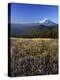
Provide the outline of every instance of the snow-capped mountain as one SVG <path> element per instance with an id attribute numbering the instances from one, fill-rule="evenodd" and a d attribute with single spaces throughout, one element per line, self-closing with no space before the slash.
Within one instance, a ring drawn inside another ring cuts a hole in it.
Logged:
<path id="1" fill-rule="evenodd" d="M 51 21 L 46 18 L 44 19 L 38 23 L 45 26 L 52 26 L 57 24 Z"/>

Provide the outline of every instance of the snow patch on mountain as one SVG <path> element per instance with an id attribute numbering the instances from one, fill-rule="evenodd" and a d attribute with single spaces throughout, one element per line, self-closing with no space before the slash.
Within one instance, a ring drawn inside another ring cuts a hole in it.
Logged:
<path id="1" fill-rule="evenodd" d="M 45 18 L 41 21 L 39 21 L 39 23 L 43 23 L 49 20 L 47 19 L 49 18 Z"/>

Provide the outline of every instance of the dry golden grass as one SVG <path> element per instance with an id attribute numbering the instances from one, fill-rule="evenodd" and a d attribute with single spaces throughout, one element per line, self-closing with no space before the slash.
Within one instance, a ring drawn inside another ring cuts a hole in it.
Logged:
<path id="1" fill-rule="evenodd" d="M 26 76 L 30 75 L 28 76 L 33 75 L 31 76 L 35 75 L 39 75 L 42 74 L 40 75 L 51 74 L 57 74 L 58 72 L 58 40 L 56 39 L 42 38 L 31 38 L 33 39 L 29 38 L 10 38 L 11 40 L 10 39 L 11 43 L 11 76 Z"/>

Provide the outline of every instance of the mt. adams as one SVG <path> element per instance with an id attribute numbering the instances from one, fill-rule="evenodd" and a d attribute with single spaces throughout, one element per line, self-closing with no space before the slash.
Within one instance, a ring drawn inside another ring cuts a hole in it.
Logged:
<path id="1" fill-rule="evenodd" d="M 51 21 L 46 18 L 39 22 L 41 25 L 48 26 L 52 26 L 57 24 Z"/>

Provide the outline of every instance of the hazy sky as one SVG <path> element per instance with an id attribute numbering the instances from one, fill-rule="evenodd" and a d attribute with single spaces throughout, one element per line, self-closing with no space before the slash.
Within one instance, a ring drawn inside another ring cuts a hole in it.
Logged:
<path id="1" fill-rule="evenodd" d="M 13 3 L 9 4 L 11 5 L 11 23 L 31 23 L 38 22 L 46 18 L 47 18 L 52 21 L 58 23 L 58 6 L 54 6 L 44 5 L 37 5 L 25 4 Z M 10 18 L 9 12 L 8 15 Z"/>

